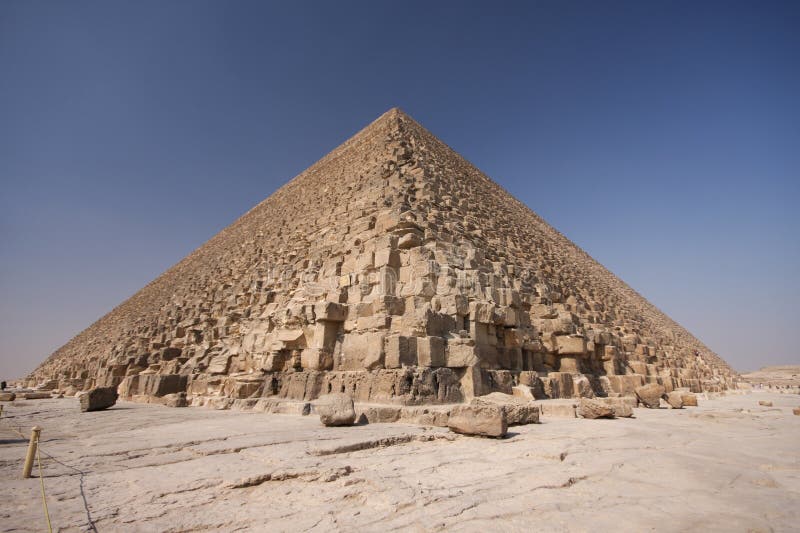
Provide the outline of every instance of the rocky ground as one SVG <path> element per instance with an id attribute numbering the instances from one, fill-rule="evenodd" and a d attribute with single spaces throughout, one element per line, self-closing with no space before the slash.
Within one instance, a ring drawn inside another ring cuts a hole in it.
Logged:
<path id="1" fill-rule="evenodd" d="M 521 531 L 795 531 L 800 520 L 800 419 L 791 409 L 800 405 L 800 395 L 755 392 L 702 401 L 697 409 L 636 409 L 634 419 L 592 420 L 543 417 L 542 424 L 511 428 L 508 438 L 497 440 L 454 435 L 446 429 L 395 424 L 377 424 L 337 428 L 322 427 L 319 418 L 122 403 L 107 411 L 80 413 L 77 399 L 25 400 L 6 403 L 0 429 L 1 531 L 46 531 L 38 478 L 20 479 L 27 443 L 8 428 L 15 427 L 27 433 L 34 424 L 42 427 L 43 474 L 54 531 L 259 531 L 386 531 L 390 530 Z M 773 407 L 759 406 L 758 400 L 772 401 Z"/>

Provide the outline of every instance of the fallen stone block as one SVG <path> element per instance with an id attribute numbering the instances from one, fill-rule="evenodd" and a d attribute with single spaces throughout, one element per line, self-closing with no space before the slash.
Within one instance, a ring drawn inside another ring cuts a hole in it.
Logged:
<path id="1" fill-rule="evenodd" d="M 186 392 L 178 392 L 180 393 L 169 394 L 163 397 L 163 402 L 165 406 L 177 408 L 182 407 L 187 407 L 190 403 L 187 399 Z"/>
<path id="2" fill-rule="evenodd" d="M 451 431 L 462 434 L 492 437 L 503 437 L 507 432 L 507 425 L 506 412 L 498 406 L 494 405 L 460 405 L 455 407 L 451 410 L 448 425 Z"/>
<path id="3" fill-rule="evenodd" d="M 16 398 L 16 394 L 12 392 L 1 392 L 0 395 L 0 401 L 14 401 Z"/>
<path id="4" fill-rule="evenodd" d="M 322 396 L 313 402 L 314 410 L 320 417 L 320 421 L 326 426 L 346 426 L 353 425 L 356 419 L 353 398 L 347 394 L 337 393 Z"/>
<path id="5" fill-rule="evenodd" d="M 682 402 L 684 407 L 688 407 L 690 406 L 695 407 L 698 405 L 697 396 L 692 393 L 687 393 L 683 392 L 681 396 Z"/>
<path id="6" fill-rule="evenodd" d="M 44 399 L 48 399 L 52 398 L 52 394 L 49 392 L 30 392 L 22 394 L 22 398 L 27 400 Z"/>
<path id="7" fill-rule="evenodd" d="M 586 419 L 615 418 L 615 412 L 614 408 L 602 401 L 597 399 L 581 398 L 577 411 L 578 416 Z"/>
<path id="8" fill-rule="evenodd" d="M 97 411 L 106 409 L 114 405 L 118 398 L 117 388 L 113 387 L 97 387 L 79 396 L 79 400 L 82 413 L 83 412 Z"/>
<path id="9" fill-rule="evenodd" d="M 682 399 L 683 393 L 675 391 L 669 392 L 666 396 L 666 400 L 670 407 L 674 409 L 679 409 L 683 407 L 683 401 Z"/>
<path id="10" fill-rule="evenodd" d="M 540 408 L 533 401 L 498 392 L 494 392 L 487 395 L 474 398 L 471 403 L 473 405 L 494 405 L 500 407 L 505 411 L 508 426 L 519 425 L 523 425 L 539 423 L 540 415 Z"/>
<path id="11" fill-rule="evenodd" d="M 758 400 L 758 405 L 768 407 L 772 407 L 773 405 L 774 404 L 770 401 L 760 400 L 759 402 Z"/>
<path id="12" fill-rule="evenodd" d="M 635 393 L 640 402 L 647 408 L 655 409 L 659 408 L 661 397 L 665 394 L 665 390 L 663 386 L 653 383 L 645 385 L 636 388 Z"/>
<path id="13" fill-rule="evenodd" d="M 572 400 L 540 400 L 535 403 L 540 407 L 541 416 L 544 417 L 569 418 L 576 418 L 576 411 L 577 403 Z"/>
<path id="14" fill-rule="evenodd" d="M 793 408 L 793 414 L 796 415 L 800 416 L 800 407 L 795 407 L 797 408 Z"/>

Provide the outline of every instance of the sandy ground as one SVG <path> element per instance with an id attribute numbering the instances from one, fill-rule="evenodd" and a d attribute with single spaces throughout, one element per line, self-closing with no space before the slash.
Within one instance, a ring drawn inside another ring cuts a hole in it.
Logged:
<path id="1" fill-rule="evenodd" d="M 800 416 L 792 416 L 791 407 L 800 405 L 800 396 L 759 392 L 704 401 L 699 408 L 679 410 L 636 410 L 636 419 L 598 420 L 543 418 L 543 424 L 513 428 L 508 438 L 498 440 L 456 436 L 443 429 L 381 423 L 347 428 L 324 428 L 316 418 L 123 403 L 105 412 L 80 414 L 76 399 L 20 401 L 5 405 L 4 422 L 0 424 L 0 531 L 46 531 L 38 478 L 20 480 L 26 443 L 7 429 L 11 425 L 27 431 L 34 423 L 43 427 L 42 450 L 62 462 L 42 456 L 47 498 L 55 531 L 70 531 L 102 531 L 436 531 L 797 531 L 800 526 Z M 758 406 L 758 400 L 773 400 L 773 408 Z"/>

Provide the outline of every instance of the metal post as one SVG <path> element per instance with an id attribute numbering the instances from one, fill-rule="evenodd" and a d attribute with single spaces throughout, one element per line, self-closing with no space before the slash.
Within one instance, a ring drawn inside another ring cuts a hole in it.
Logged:
<path id="1" fill-rule="evenodd" d="M 23 478 L 30 478 L 34 460 L 39 440 L 41 429 L 37 426 L 33 426 L 30 440 L 23 472 Z"/>

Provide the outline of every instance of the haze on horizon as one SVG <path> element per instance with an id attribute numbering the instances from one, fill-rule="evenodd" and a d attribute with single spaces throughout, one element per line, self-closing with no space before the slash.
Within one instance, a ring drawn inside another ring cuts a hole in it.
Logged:
<path id="1" fill-rule="evenodd" d="M 0 376 L 6 380 L 26 374 L 62 345 L 390 107 L 400 107 L 742 372 L 768 365 L 800 363 L 793 336 L 795 302 L 800 301 L 800 213 L 800 103 L 800 5 L 794 2 L 720 3 L 563 2 L 505 3 L 501 9 L 486 2 L 390 3 L 142 2 L 7 2 L 0 3 L 0 304 Z"/>

